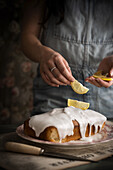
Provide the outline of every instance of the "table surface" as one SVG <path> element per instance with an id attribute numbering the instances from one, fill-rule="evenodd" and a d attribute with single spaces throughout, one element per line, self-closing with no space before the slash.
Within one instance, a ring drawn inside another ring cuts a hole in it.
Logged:
<path id="1" fill-rule="evenodd" d="M 105 169 L 103 170 L 113 169 L 113 156 L 111 157 L 110 157 L 106 159 L 99 161 L 95 163 L 91 163 L 86 165 L 82 165 L 77 167 L 68 168 L 65 170 L 75 170 L 73 169 L 80 170 L 97 170 L 97 169 L 101 170 Z M 18 125 L 0 125 L 0 135 L 11 132 L 15 132 L 16 128 Z M 0 170 L 4 170 L 4 169 L 0 167 Z M 113 119 L 110 119 L 108 120 L 113 121 Z"/>

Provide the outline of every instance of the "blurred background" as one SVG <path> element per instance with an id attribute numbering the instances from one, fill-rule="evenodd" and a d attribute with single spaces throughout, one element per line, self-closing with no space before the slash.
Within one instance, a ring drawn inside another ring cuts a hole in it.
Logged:
<path id="1" fill-rule="evenodd" d="M 0 0 L 0 129 L 6 128 L 10 128 L 11 126 L 23 123 L 24 120 L 28 118 L 32 109 L 33 105 L 33 98 L 32 91 L 33 79 L 36 73 L 36 70 L 37 64 L 36 64 L 32 62 L 24 56 L 20 49 L 20 38 L 22 17 L 23 13 L 23 9 L 24 1 L 22 0 Z"/>

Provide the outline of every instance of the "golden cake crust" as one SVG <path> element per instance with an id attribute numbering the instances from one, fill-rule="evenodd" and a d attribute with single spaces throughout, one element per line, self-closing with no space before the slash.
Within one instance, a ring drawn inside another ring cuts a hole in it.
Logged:
<path id="1" fill-rule="evenodd" d="M 35 138 L 36 138 L 47 141 L 54 142 L 60 142 L 60 140 L 57 128 L 53 126 L 48 127 L 38 136 L 40 137 L 36 137 L 35 132 L 30 126 L 29 128 L 29 119 L 25 121 L 24 124 L 24 133 L 29 136 Z M 79 140 L 81 137 L 79 123 L 75 120 L 73 120 L 74 128 L 73 133 L 74 131 L 74 134 L 70 136 L 67 135 L 64 139 L 63 138 L 61 142 L 63 142 L 61 143 L 68 142 L 74 140 Z M 88 123 L 85 134 L 85 137 L 88 137 L 89 135 L 90 127 Z M 91 128 L 91 135 L 94 135 L 95 133 L 95 128 L 94 124 Z M 105 121 L 102 126 L 103 129 L 105 125 Z M 98 127 L 98 129 L 97 133 L 98 133 L 100 129 L 99 128 L 101 127 Z"/>

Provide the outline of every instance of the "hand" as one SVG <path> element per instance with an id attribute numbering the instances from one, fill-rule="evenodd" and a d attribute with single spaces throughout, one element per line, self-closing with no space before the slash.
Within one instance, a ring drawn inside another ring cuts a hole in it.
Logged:
<path id="1" fill-rule="evenodd" d="M 44 57 L 43 56 L 40 62 L 40 72 L 43 79 L 46 83 L 52 86 L 60 87 L 58 86 L 60 85 L 70 85 L 70 81 L 71 82 L 75 80 L 73 76 L 72 75 L 70 68 L 67 62 L 59 53 L 55 52 L 51 55 L 46 54 Z"/>
<path id="2" fill-rule="evenodd" d="M 109 77 L 113 78 L 113 56 L 109 56 L 109 57 L 104 58 L 99 65 L 97 72 L 98 71 L 100 70 L 101 71 L 102 71 L 103 74 L 108 73 L 108 77 Z M 107 88 L 113 85 L 113 80 L 111 81 L 105 81 L 99 78 L 95 78 L 92 76 L 87 78 L 84 80 L 98 87 L 103 87 Z"/>

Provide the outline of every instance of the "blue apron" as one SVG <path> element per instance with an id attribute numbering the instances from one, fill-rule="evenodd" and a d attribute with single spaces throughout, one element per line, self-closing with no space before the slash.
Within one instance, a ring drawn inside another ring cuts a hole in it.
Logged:
<path id="1" fill-rule="evenodd" d="M 34 107 L 32 115 L 46 112 L 54 108 L 63 107 L 67 106 L 67 99 L 69 98 L 81 101 L 90 102 L 90 108 L 101 113 L 107 117 L 113 118 L 113 86 L 106 88 L 99 88 L 89 83 L 85 82 L 85 78 L 89 77 L 97 71 L 98 66 L 102 59 L 108 56 L 113 54 L 113 1 L 111 0 L 105 1 L 107 0 L 67 0 L 65 6 L 65 16 L 64 21 L 60 24 L 56 26 L 56 20 L 53 15 L 48 21 L 47 28 L 43 32 L 41 40 L 42 43 L 47 46 L 58 52 L 66 59 L 70 66 L 74 77 L 85 86 L 89 88 L 89 92 L 83 95 L 75 93 L 70 86 L 66 86 L 54 87 L 50 86 L 44 82 L 40 75 L 39 68 L 37 70 L 37 75 L 34 81 L 33 94 L 34 92 Z"/>

